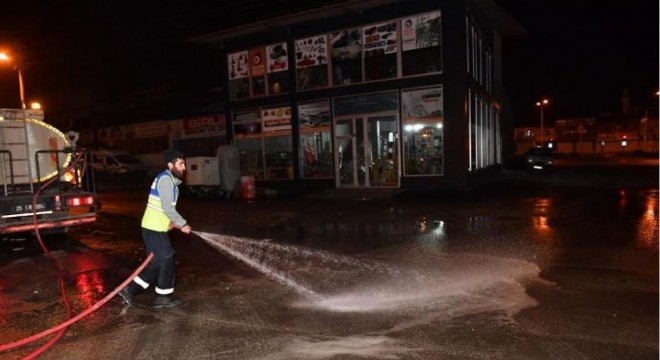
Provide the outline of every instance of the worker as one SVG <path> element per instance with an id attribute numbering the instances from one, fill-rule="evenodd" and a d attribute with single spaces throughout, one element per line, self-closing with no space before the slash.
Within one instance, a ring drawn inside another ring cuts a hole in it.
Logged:
<path id="1" fill-rule="evenodd" d="M 143 271 L 135 277 L 130 284 L 118 293 L 128 306 L 135 307 L 134 295 L 146 290 L 151 284 L 155 283 L 155 296 L 153 302 L 153 308 L 173 307 L 180 304 L 181 300 L 173 296 L 175 281 L 175 268 L 174 253 L 168 234 L 170 230 L 177 229 L 186 234 L 190 234 L 192 228 L 183 217 L 176 211 L 176 203 L 179 195 L 178 186 L 182 181 L 185 171 L 185 157 L 178 149 L 166 149 L 163 154 L 167 169 L 157 175 L 152 183 L 145 211 L 141 222 L 143 239 L 147 254 L 153 253 L 154 257 Z"/>

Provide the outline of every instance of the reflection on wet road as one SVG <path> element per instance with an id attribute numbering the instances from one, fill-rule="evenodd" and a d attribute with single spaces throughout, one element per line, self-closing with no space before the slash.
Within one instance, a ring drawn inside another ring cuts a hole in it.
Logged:
<path id="1" fill-rule="evenodd" d="M 177 292 L 186 300 L 182 306 L 166 311 L 125 308 L 116 300 L 68 330 L 67 337 L 44 355 L 43 359 L 187 358 L 242 359 L 467 359 L 480 358 L 499 359 L 658 358 L 658 189 L 539 188 L 521 192 L 505 191 L 457 195 L 437 194 L 420 198 L 402 196 L 368 201 L 324 201 L 312 198 L 266 199 L 251 202 L 218 200 L 182 199 L 180 208 L 196 230 L 209 233 L 205 242 L 201 237 L 173 234 L 178 270 Z M 104 193 L 104 212 L 95 228 L 72 235 L 81 243 L 60 252 L 77 312 L 91 305 L 123 280 L 144 256 L 138 230 L 140 210 L 122 214 L 127 204 L 141 203 L 143 193 Z M 46 262 L 34 256 L 21 261 L 3 259 L 1 280 L 0 343 L 12 341 L 58 321 L 63 316 Z M 139 296 L 140 303 L 150 302 L 149 294 Z"/>

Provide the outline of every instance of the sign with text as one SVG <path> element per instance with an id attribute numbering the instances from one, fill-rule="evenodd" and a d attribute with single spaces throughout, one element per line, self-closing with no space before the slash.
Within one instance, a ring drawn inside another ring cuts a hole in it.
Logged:
<path id="1" fill-rule="evenodd" d="M 191 118 L 183 119 L 181 123 L 181 128 L 179 132 L 179 138 L 194 138 L 198 137 L 221 136 L 226 135 L 226 122 L 223 114 L 212 114 L 210 115 L 202 116 Z"/>
<path id="2" fill-rule="evenodd" d="M 235 136 L 237 139 L 253 137 L 257 137 L 261 135 L 261 122 L 260 111 L 256 110 L 247 112 L 235 113 L 233 116 L 233 127 Z"/>
<path id="3" fill-rule="evenodd" d="M 264 135 L 268 135 L 291 134 L 291 111 L 290 107 L 283 107 L 281 108 L 276 108 L 266 109 L 262 110 L 263 127 Z"/>

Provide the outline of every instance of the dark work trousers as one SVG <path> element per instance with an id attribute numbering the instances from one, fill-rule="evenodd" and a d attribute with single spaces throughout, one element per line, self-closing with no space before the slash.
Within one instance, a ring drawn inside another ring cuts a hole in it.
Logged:
<path id="1" fill-rule="evenodd" d="M 174 292 L 175 274 L 174 250 L 172 246 L 167 232 L 158 232 L 142 228 L 142 232 L 147 254 L 153 253 L 154 257 L 141 273 L 133 280 L 129 287 L 130 293 L 136 293 L 146 289 L 155 282 L 155 290 L 158 295 L 170 295 Z"/>

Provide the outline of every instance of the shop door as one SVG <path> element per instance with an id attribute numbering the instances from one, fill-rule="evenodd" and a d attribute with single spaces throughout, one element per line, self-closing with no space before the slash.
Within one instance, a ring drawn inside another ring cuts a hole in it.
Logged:
<path id="1" fill-rule="evenodd" d="M 398 145 L 397 116 L 392 114 L 386 114 L 336 119 L 335 124 L 335 139 L 336 149 L 335 153 L 336 163 L 335 175 L 337 187 L 399 187 Z"/>

